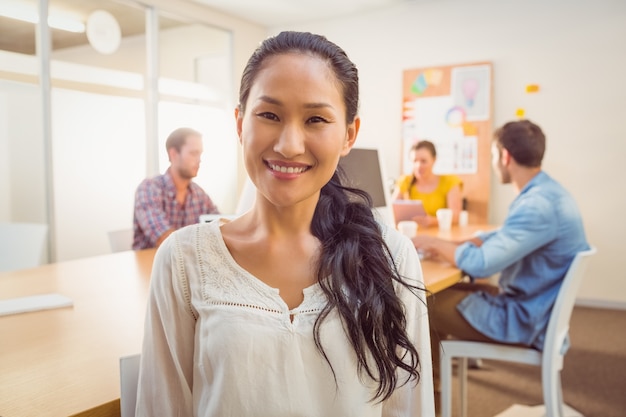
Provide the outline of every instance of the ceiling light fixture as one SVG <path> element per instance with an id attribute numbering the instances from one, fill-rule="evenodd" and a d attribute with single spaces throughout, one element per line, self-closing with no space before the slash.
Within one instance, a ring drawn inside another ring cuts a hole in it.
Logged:
<path id="1" fill-rule="evenodd" d="M 11 2 L 3 0 L 0 4 L 0 16 L 14 19 L 35 24 L 39 22 L 39 17 L 35 8 L 26 4 L 15 2 Z M 49 27 L 75 33 L 81 33 L 85 32 L 85 24 L 79 20 L 73 18 L 56 15 L 48 15 L 48 23 Z"/>

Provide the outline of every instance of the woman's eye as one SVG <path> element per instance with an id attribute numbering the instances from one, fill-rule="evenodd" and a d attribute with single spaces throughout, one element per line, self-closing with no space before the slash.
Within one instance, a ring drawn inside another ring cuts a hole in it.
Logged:
<path id="1" fill-rule="evenodd" d="M 327 123 L 327 121 L 325 118 L 318 116 L 314 116 L 308 119 L 308 123 Z"/>
<path id="2" fill-rule="evenodd" d="M 277 121 L 279 120 L 277 116 L 274 114 L 270 112 L 261 112 L 256 114 L 258 115 L 256 116 L 270 120 Z"/>

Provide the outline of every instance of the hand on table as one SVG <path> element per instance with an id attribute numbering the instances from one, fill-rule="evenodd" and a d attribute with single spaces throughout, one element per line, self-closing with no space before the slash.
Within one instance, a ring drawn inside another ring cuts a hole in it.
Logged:
<path id="1" fill-rule="evenodd" d="M 421 259 L 431 259 L 435 260 L 438 258 L 438 254 L 433 245 L 437 239 L 437 238 L 431 236 L 423 235 L 419 235 L 411 239 L 419 254 Z"/>
<path id="2" fill-rule="evenodd" d="M 436 217 L 425 215 L 421 216 L 416 216 L 411 219 L 416 222 L 421 227 L 429 227 L 438 225 Z"/>
<path id="3" fill-rule="evenodd" d="M 436 237 L 424 235 L 419 235 L 411 239 L 414 245 L 423 258 L 443 260 L 455 266 L 456 266 L 455 257 L 455 251 L 459 243 L 445 240 Z"/>

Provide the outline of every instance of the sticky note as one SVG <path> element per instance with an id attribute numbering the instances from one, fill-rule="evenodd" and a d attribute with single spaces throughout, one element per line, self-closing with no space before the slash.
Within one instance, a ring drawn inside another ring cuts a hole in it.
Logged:
<path id="1" fill-rule="evenodd" d="M 530 85 L 526 85 L 526 93 L 535 93 L 539 92 L 540 88 L 538 84 L 528 84 Z"/>

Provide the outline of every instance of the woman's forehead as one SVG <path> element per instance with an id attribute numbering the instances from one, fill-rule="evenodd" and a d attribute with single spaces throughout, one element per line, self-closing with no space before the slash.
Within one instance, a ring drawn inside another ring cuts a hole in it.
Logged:
<path id="1" fill-rule="evenodd" d="M 288 53 L 274 56 L 266 59 L 251 85 L 251 96 L 286 93 L 297 95 L 303 95 L 307 94 L 318 95 L 323 98 L 331 95 L 335 98 L 339 98 L 342 102 L 343 90 L 340 83 L 326 60 L 314 55 L 303 53 Z"/>
<path id="2" fill-rule="evenodd" d="M 335 79 L 335 76 L 327 60 L 315 54 L 307 52 L 292 51 L 282 53 L 267 57 L 263 62 L 259 69 L 257 76 L 262 72 L 272 71 L 289 70 L 295 68 L 314 68 L 318 71 L 323 67 L 326 71 L 323 73 L 326 75 L 331 74 Z"/>

